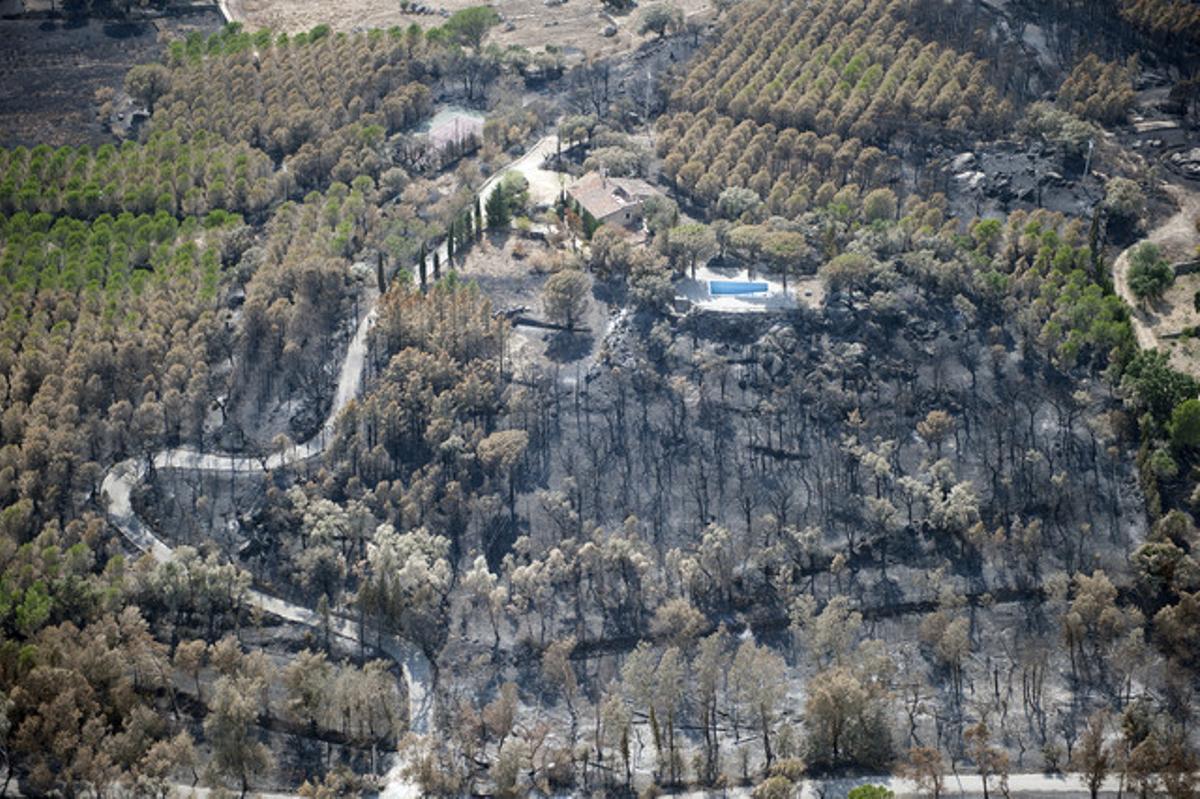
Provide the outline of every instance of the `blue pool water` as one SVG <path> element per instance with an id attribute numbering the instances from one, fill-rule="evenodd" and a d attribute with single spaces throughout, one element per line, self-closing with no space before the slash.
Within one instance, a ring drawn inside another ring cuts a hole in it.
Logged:
<path id="1" fill-rule="evenodd" d="M 710 280 L 709 285 L 710 295 L 738 295 L 764 293 L 768 291 L 769 287 L 767 283 L 763 282 L 729 281 L 721 280 Z"/>

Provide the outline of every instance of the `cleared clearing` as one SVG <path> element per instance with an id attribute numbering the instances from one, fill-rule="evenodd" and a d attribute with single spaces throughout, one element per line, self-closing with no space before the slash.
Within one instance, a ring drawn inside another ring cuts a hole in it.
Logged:
<path id="1" fill-rule="evenodd" d="M 1128 284 L 1129 255 L 1135 247 L 1147 241 L 1160 247 L 1164 256 L 1173 263 L 1194 258 L 1200 235 L 1195 226 L 1200 214 L 1200 193 L 1170 184 L 1167 188 L 1179 205 L 1179 210 L 1140 242 L 1122 253 L 1114 264 L 1114 281 L 1117 292 L 1133 310 L 1132 322 L 1140 347 L 1152 349 L 1162 344 L 1171 352 L 1171 365 L 1194 376 L 1200 376 L 1200 349 L 1196 342 L 1176 339 L 1183 329 L 1200 323 L 1200 315 L 1194 311 L 1193 295 L 1200 286 L 1200 275 L 1182 275 L 1162 299 L 1152 304 L 1140 303 L 1133 295 Z"/>

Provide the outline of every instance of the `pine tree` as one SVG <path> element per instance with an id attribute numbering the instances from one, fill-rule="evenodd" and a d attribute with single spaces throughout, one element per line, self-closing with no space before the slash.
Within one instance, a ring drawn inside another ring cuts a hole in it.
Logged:
<path id="1" fill-rule="evenodd" d="M 512 218 L 507 193 L 503 186 L 497 186 L 491 193 L 487 200 L 487 226 L 492 229 L 503 230 L 509 226 Z"/>

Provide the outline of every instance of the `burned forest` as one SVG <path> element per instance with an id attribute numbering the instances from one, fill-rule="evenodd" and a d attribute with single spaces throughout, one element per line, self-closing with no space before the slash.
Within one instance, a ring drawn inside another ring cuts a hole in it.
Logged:
<path id="1" fill-rule="evenodd" d="M 19 796 L 739 797 L 785 799 L 1196 797 L 1200 784 L 1200 5 L 1191 0 L 528 0 L 314 4 L 268 0 L 11 1 L 0 3 L 0 399 L 0 794 Z"/>

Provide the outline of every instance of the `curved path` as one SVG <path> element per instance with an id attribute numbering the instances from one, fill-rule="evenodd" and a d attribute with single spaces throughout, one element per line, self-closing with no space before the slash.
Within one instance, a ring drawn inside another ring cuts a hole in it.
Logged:
<path id="1" fill-rule="evenodd" d="M 153 456 L 153 468 L 219 472 L 225 474 L 257 474 L 317 456 L 321 453 L 339 414 L 358 393 L 366 361 L 366 340 L 375 320 L 377 295 L 372 295 L 369 309 L 359 324 L 340 369 L 337 391 L 328 416 L 320 432 L 310 440 L 264 459 L 214 453 L 204 453 L 188 447 L 160 451 Z M 104 477 L 100 491 L 107 500 L 107 514 L 110 521 L 134 547 L 163 563 L 172 559 L 175 553 L 134 512 L 130 498 L 134 487 L 143 480 L 149 470 L 146 461 L 130 458 L 114 465 Z M 429 706 L 428 685 L 430 668 L 426 658 L 413 644 L 385 636 L 378 647 L 401 666 L 407 684 L 410 728 L 423 733 L 428 725 Z M 250 605 L 266 613 L 288 621 L 323 630 L 325 620 L 314 610 L 251 588 L 245 599 Z M 360 642 L 357 621 L 334 613 L 330 621 L 331 633 L 355 644 Z"/>
<path id="2" fill-rule="evenodd" d="M 1200 218 L 1200 193 L 1186 190 L 1174 184 L 1167 184 L 1165 188 L 1179 204 L 1179 211 L 1166 220 L 1143 239 L 1121 253 L 1113 265 L 1113 280 L 1116 293 L 1131 309 L 1131 321 L 1139 347 L 1145 350 L 1157 349 L 1158 341 L 1152 320 L 1133 293 L 1128 282 L 1129 259 L 1133 249 L 1144 243 L 1150 243 L 1165 247 L 1193 245 L 1196 240 L 1196 220 Z"/>
<path id="3" fill-rule="evenodd" d="M 342 411 L 361 391 L 367 356 L 367 339 L 377 317 L 378 292 L 373 290 L 369 292 L 367 311 L 359 322 L 340 368 L 336 391 L 327 417 L 320 431 L 310 439 L 264 459 L 239 455 L 203 452 L 189 446 L 159 451 L 150 460 L 129 459 L 116 464 L 106 473 L 101 486 L 109 520 L 134 547 L 161 562 L 173 559 L 173 549 L 154 533 L 133 511 L 131 497 L 134 487 L 146 477 L 151 463 L 154 469 L 172 469 L 215 472 L 226 474 L 258 474 L 320 455 L 331 438 L 336 420 Z M 380 649 L 401 666 L 408 688 L 410 728 L 417 733 L 428 730 L 430 664 L 416 646 L 398 639 L 386 637 L 380 641 Z M 477 192 L 483 206 L 505 172 L 515 170 L 532 179 L 539 174 L 542 161 L 557 150 L 557 137 L 552 135 L 540 140 L 525 154 L 494 174 Z M 287 621 L 321 629 L 325 620 L 311 609 L 256 590 L 248 592 L 247 601 L 259 610 Z M 360 643 L 358 624 L 352 619 L 335 613 L 330 621 L 333 634 L 356 644 Z M 443 243 L 438 256 L 448 263 L 446 248 Z"/>

